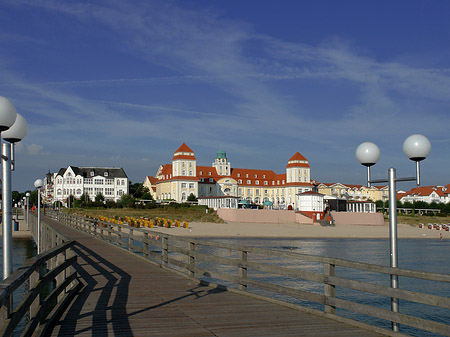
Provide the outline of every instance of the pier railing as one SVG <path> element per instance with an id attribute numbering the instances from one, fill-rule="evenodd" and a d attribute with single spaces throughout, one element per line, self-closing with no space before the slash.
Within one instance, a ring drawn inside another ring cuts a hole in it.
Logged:
<path id="1" fill-rule="evenodd" d="M 17 326 L 21 324 L 21 336 L 45 335 L 46 330 L 55 318 L 60 314 L 72 297 L 82 286 L 78 279 L 74 266 L 78 258 L 71 249 L 76 241 L 70 241 L 45 223 L 41 223 L 41 231 L 43 247 L 42 253 L 28 260 L 9 277 L 0 284 L 0 336 L 11 336 L 18 331 Z M 37 225 L 35 216 L 29 216 L 31 233 L 37 234 Z M 13 300 L 17 291 L 25 294 L 19 305 L 13 306 Z M 24 286 L 29 291 L 23 291 Z"/>
<path id="2" fill-rule="evenodd" d="M 138 228 L 110 223 L 62 213 L 52 212 L 50 215 L 66 225 L 88 233 L 146 259 L 207 284 L 224 288 L 294 308 L 330 317 L 337 320 L 367 328 L 389 335 L 396 336 L 400 334 L 388 329 L 392 323 L 402 324 L 402 328 L 409 327 L 450 337 L 450 327 L 448 319 L 450 315 L 450 298 L 425 292 L 430 282 L 436 283 L 449 294 L 450 287 L 450 275 L 389 267 L 340 259 L 302 254 L 289 251 L 234 245 L 208 240 L 168 235 L 146 228 Z M 390 274 L 413 280 L 414 289 L 394 289 L 389 286 Z M 392 312 L 389 307 L 391 298 L 401 299 L 405 313 Z M 423 308 L 424 317 L 419 317 L 416 310 L 408 310 L 410 306 Z M 426 314 L 429 308 L 434 308 L 439 314 L 432 317 Z"/>

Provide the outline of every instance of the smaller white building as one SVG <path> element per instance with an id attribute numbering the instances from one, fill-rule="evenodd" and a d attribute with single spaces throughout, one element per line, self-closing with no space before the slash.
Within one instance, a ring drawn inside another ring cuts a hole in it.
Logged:
<path id="1" fill-rule="evenodd" d="M 70 167 L 60 169 L 58 173 L 50 174 L 46 175 L 46 184 L 52 183 L 51 187 L 44 186 L 46 191 L 52 191 L 47 196 L 47 202 L 51 202 L 60 201 L 66 204 L 67 198 L 71 195 L 79 199 L 83 194 L 89 197 L 93 202 L 98 194 L 103 195 L 106 201 L 113 201 L 117 202 L 123 195 L 129 193 L 129 181 L 125 171 L 121 168 L 89 167 L 82 167 L 68 166 Z"/>
<path id="2" fill-rule="evenodd" d="M 220 208 L 238 209 L 239 197 L 233 196 L 210 196 L 208 197 L 198 197 L 198 204 L 201 205 L 205 205 L 216 210 Z"/>

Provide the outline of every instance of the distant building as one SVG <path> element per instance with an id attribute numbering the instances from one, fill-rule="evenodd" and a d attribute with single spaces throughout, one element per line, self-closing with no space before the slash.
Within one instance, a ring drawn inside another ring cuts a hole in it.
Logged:
<path id="1" fill-rule="evenodd" d="M 337 183 L 316 183 L 318 192 L 327 195 L 348 200 L 354 200 L 365 201 L 369 200 L 373 201 L 377 201 L 379 200 L 384 201 L 388 200 L 389 193 L 388 192 L 388 186 L 374 186 L 368 187 L 364 185 L 345 184 Z"/>
<path id="2" fill-rule="evenodd" d="M 56 201 L 62 201 L 65 205 L 70 194 L 76 198 L 80 198 L 83 194 L 88 196 L 93 202 L 99 193 L 104 196 L 105 200 L 117 201 L 125 194 L 129 194 L 129 181 L 125 171 L 121 168 L 91 167 L 80 167 L 70 166 L 66 168 L 62 168 L 56 173 L 48 173 L 44 179 L 44 197 L 46 202 L 52 203 Z"/>
<path id="3" fill-rule="evenodd" d="M 414 202 L 421 201 L 429 203 L 435 202 L 436 203 L 450 203 L 450 184 L 448 184 L 444 186 L 421 186 L 414 188 L 409 191 L 400 193 L 397 194 L 397 198 L 402 202 Z"/>
<path id="4" fill-rule="evenodd" d="M 310 181 L 310 167 L 307 159 L 297 151 L 288 161 L 285 173 L 277 174 L 271 170 L 249 169 L 232 168 L 225 151 L 221 150 L 217 152 L 216 157 L 211 166 L 199 166 L 193 150 L 183 143 L 174 153 L 171 164 L 160 165 L 155 177 L 147 176 L 144 185 L 152 189 L 156 200 L 172 200 L 178 202 L 185 202 L 191 193 L 197 197 L 219 197 L 226 196 L 237 197 L 238 201 L 244 200 L 248 203 L 260 205 L 270 201 L 274 208 L 297 208 L 297 201 L 296 194 L 312 190 L 313 186 Z"/>

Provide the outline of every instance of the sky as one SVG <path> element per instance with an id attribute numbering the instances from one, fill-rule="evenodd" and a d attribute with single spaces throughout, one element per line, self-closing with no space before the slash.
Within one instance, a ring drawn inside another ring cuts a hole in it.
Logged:
<path id="1" fill-rule="evenodd" d="M 355 158 L 355 150 L 360 143 L 369 141 L 379 145 L 381 159 L 372 169 L 372 179 L 385 179 L 389 167 L 396 167 L 398 177 L 414 176 L 415 166 L 402 152 L 403 142 L 410 134 L 424 134 L 432 144 L 431 154 L 421 165 L 421 185 L 444 185 L 450 182 L 450 2 L 445 0 L 425 1 L 318 0 L 314 1 L 231 0 L 159 1 L 0 0 L 0 95 L 9 98 L 28 123 L 28 134 L 16 147 L 16 168 L 13 174 L 13 190 L 31 190 L 36 179 L 67 166 L 123 167 L 132 182 L 143 182 L 147 175 L 155 175 L 160 165 L 170 163 L 174 152 L 183 142 L 194 150 L 198 165 L 210 167 L 218 150 L 225 150 L 233 168 L 269 169 L 282 174 L 290 157 L 298 151 L 310 161 L 312 179 L 325 183 L 366 184 L 366 171 Z M 403 183 L 397 188 L 407 190 L 409 183 Z"/>

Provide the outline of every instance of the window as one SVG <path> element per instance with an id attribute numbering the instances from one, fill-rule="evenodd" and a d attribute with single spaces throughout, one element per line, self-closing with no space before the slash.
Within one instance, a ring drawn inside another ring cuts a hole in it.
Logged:
<path id="1" fill-rule="evenodd" d="M 194 189 L 195 187 L 194 183 L 189 183 L 189 187 L 190 189 Z"/>
<path id="2" fill-rule="evenodd" d="M 104 172 L 104 177 L 108 177 L 108 172 L 106 172 L 108 171 Z"/>
<path id="3" fill-rule="evenodd" d="M 238 196 L 242 196 L 242 188 L 239 188 L 238 191 Z"/>
<path id="4" fill-rule="evenodd" d="M 238 172 L 237 177 L 240 177 L 240 173 L 239 174 Z"/>
<path id="5" fill-rule="evenodd" d="M 203 172 L 201 171 L 199 171 L 199 175 L 203 175 Z"/>
<path id="6" fill-rule="evenodd" d="M 263 179 L 267 178 L 265 177 L 267 176 L 263 175 Z"/>
<path id="7" fill-rule="evenodd" d="M 113 196 L 114 194 L 114 188 L 105 188 L 105 195 L 108 196 Z"/>
<path id="8" fill-rule="evenodd" d="M 251 195 L 251 189 L 247 189 L 247 195 Z"/>
<path id="9" fill-rule="evenodd" d="M 213 173 L 209 172 L 209 176 L 213 175 L 211 174 Z"/>
<path id="10" fill-rule="evenodd" d="M 259 181 L 257 180 L 255 181 L 256 185 L 259 185 Z"/>
<path id="11" fill-rule="evenodd" d="M 257 174 L 254 174 L 254 177 L 257 178 Z"/>
<path id="12" fill-rule="evenodd" d="M 105 184 L 104 183 L 104 180 L 102 179 L 94 179 L 94 184 L 101 185 Z"/>
<path id="13" fill-rule="evenodd" d="M 186 183 L 181 183 L 181 188 L 186 188 Z"/>
<path id="14" fill-rule="evenodd" d="M 264 181 L 264 185 L 268 185 L 268 182 L 266 181 Z"/>
<path id="15" fill-rule="evenodd" d="M 114 180 L 112 179 L 107 179 L 106 181 L 106 185 L 114 185 Z"/>
<path id="16" fill-rule="evenodd" d="M 91 171 L 90 174 L 91 177 L 95 176 L 94 175 L 94 171 Z"/>
<path id="17" fill-rule="evenodd" d="M 246 174 L 246 178 L 250 177 L 248 176 L 250 175 Z"/>
<path id="18" fill-rule="evenodd" d="M 191 169 L 189 172 L 189 176 L 193 176 L 193 171 Z"/>
<path id="19" fill-rule="evenodd" d="M 268 195 L 268 191 L 266 188 L 264 191 L 264 195 L 267 196 Z"/>
<path id="20" fill-rule="evenodd" d="M 213 178 L 209 178 L 209 182 L 213 182 Z"/>
<path id="21" fill-rule="evenodd" d="M 247 180 L 247 184 L 251 184 L 251 180 Z"/>
<path id="22" fill-rule="evenodd" d="M 182 172 L 182 176 L 185 176 L 186 174 L 186 172 L 183 168 Z"/>
<path id="23" fill-rule="evenodd" d="M 85 180 L 85 184 L 87 184 L 91 185 L 93 183 L 93 179 L 91 178 L 86 178 Z"/>
<path id="24" fill-rule="evenodd" d="M 242 180 L 240 178 L 238 181 L 239 184 L 242 184 Z"/>
<path id="25" fill-rule="evenodd" d="M 200 178 L 200 182 L 204 182 L 204 178 Z"/>

